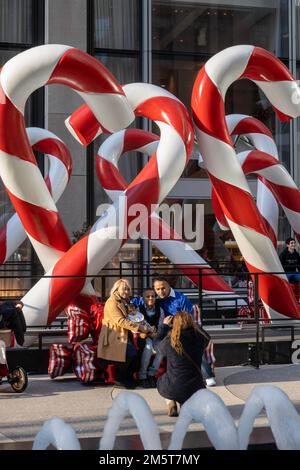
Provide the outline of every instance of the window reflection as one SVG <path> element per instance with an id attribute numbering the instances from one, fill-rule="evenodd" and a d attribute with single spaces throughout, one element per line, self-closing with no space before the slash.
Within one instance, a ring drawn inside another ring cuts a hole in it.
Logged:
<path id="1" fill-rule="evenodd" d="M 33 42 L 33 0 L 1 0 L 0 5 L 0 42 L 4 43 L 25 44 L 29 44 Z"/>
<path id="2" fill-rule="evenodd" d="M 94 0 L 94 45 L 96 48 L 137 50 L 139 47 L 139 34 L 139 18 L 140 2 L 137 0 Z"/>
<path id="3" fill-rule="evenodd" d="M 154 0 L 152 5 L 153 29 L 152 41 L 154 50 L 182 51 L 213 54 L 225 48 L 238 44 L 253 44 L 263 47 L 281 57 L 288 57 L 288 0 L 265 0 L 264 2 L 253 0 L 240 1 L 233 4 L 229 1 L 210 2 L 192 1 L 172 1 Z"/>
<path id="4" fill-rule="evenodd" d="M 37 44 L 40 39 L 36 37 L 41 25 L 37 23 L 38 11 L 41 5 L 31 0 L 1 0 L 0 5 L 0 44 L 1 48 L 0 55 L 0 67 L 17 54 Z M 32 250 L 28 238 L 15 252 L 5 264 L 0 268 L 2 276 L 7 276 L 0 280 L 0 290 L 2 299 L 9 298 L 18 298 L 22 297 L 35 281 L 31 281 L 30 277 L 26 279 L 22 278 L 23 275 L 30 276 L 36 267 L 32 263 Z M 43 106 L 41 102 L 37 90 L 29 99 L 26 104 L 25 111 L 25 118 L 26 126 L 41 125 L 36 114 L 37 108 L 41 109 Z M 0 226 L 2 230 L 10 218 L 15 212 L 2 182 L 0 182 Z"/>

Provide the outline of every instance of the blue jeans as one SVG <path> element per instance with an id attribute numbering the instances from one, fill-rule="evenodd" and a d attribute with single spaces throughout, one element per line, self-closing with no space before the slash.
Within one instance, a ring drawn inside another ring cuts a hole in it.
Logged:
<path id="1" fill-rule="evenodd" d="M 287 277 L 289 282 L 292 283 L 300 283 L 300 273 L 295 273 L 293 274 L 286 274 Z"/>
<path id="2" fill-rule="evenodd" d="M 213 377 L 215 377 L 215 375 L 210 364 L 208 362 L 206 358 L 205 354 L 203 354 L 202 359 L 201 368 L 202 374 L 204 378 L 205 379 Z"/>
<path id="3" fill-rule="evenodd" d="M 159 343 L 155 343 L 155 351 L 153 345 L 153 340 L 150 338 L 146 338 L 145 345 L 142 355 L 141 360 L 141 364 L 139 372 L 139 380 L 143 380 L 147 378 L 147 374 L 150 376 L 155 376 L 159 368 L 162 358 L 162 356 L 157 347 Z M 150 362 L 153 354 L 155 354 L 155 357 L 152 363 L 152 367 L 149 367 Z"/>

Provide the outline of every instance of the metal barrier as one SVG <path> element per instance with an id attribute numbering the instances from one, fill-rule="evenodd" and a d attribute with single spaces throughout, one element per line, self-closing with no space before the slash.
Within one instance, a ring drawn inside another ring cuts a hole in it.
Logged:
<path id="1" fill-rule="evenodd" d="M 167 278 L 176 276 L 176 283 L 175 288 L 185 293 L 194 303 L 198 303 L 203 313 L 203 325 L 208 327 L 213 325 L 221 327 L 226 335 L 226 325 L 246 323 L 255 327 L 255 344 L 256 348 L 254 366 L 258 368 L 260 363 L 264 361 L 264 352 L 266 339 L 265 330 L 276 328 L 291 329 L 291 343 L 295 337 L 295 329 L 300 328 L 300 321 L 292 319 L 274 319 L 271 324 L 265 326 L 263 318 L 259 316 L 259 277 L 270 273 L 247 273 L 243 271 L 233 275 L 238 277 L 239 273 L 242 279 L 252 279 L 254 283 L 254 300 L 253 304 L 254 318 L 238 317 L 238 307 L 241 300 L 247 303 L 247 293 L 245 287 L 237 287 L 232 295 L 217 294 L 213 295 L 208 295 L 203 292 L 203 276 L 217 275 L 230 277 L 234 274 L 230 271 L 211 274 L 202 272 L 201 268 L 198 268 L 198 287 L 193 287 L 185 283 L 185 287 L 177 287 L 183 284 L 182 279 L 191 273 L 181 273 L 170 263 L 161 264 L 149 263 L 121 262 L 119 268 L 104 268 L 100 274 L 85 276 L 44 276 L 51 278 L 66 278 L 70 277 L 77 278 L 87 277 L 93 279 L 93 283 L 97 288 L 97 295 L 104 301 L 108 297 L 110 287 L 118 278 L 126 278 L 130 280 L 133 288 L 133 295 L 139 295 L 142 291 L 142 286 L 151 285 L 153 276 L 158 274 Z M 65 335 L 67 331 L 63 324 L 65 320 L 61 320 L 60 327 L 32 327 L 27 334 L 39 336 L 39 347 L 42 348 L 42 337 Z M 23 289 L 22 294 L 26 293 L 31 286 L 40 278 L 42 274 L 20 274 L 20 266 L 18 266 L 17 275 L 6 268 L 5 273 L 0 267 L 0 280 L 7 279 L 29 280 L 30 287 Z M 14 300 L 20 298 L 20 287 L 0 290 L 0 296 L 3 291 L 7 294 L 1 296 L 2 300 Z M 194 273 L 196 265 L 190 265 Z M 13 292 L 18 292 L 14 296 Z M 8 291 L 11 295 L 7 296 Z M 210 316 L 213 311 L 213 317 Z"/>

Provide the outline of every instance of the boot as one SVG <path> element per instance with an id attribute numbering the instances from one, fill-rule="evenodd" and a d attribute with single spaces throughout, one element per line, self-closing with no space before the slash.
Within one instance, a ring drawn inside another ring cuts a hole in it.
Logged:
<path id="1" fill-rule="evenodd" d="M 178 412 L 177 405 L 176 401 L 172 400 L 168 400 L 167 404 L 168 408 L 168 416 L 171 417 L 176 417 L 178 416 Z"/>
<path id="2" fill-rule="evenodd" d="M 127 363 L 118 366 L 117 370 L 116 377 L 115 385 L 129 389 L 133 389 L 136 388 L 136 384 L 133 379 L 131 374 Z"/>

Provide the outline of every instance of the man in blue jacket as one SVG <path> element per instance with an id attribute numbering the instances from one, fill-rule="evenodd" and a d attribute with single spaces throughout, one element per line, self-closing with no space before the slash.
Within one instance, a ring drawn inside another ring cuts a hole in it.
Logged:
<path id="1" fill-rule="evenodd" d="M 154 279 L 153 285 L 155 292 L 158 296 L 157 301 L 159 305 L 163 310 L 166 316 L 172 315 L 174 316 L 177 312 L 184 311 L 192 314 L 193 310 L 193 306 L 190 300 L 183 294 L 171 288 L 167 280 L 161 277 L 158 277 Z"/>

